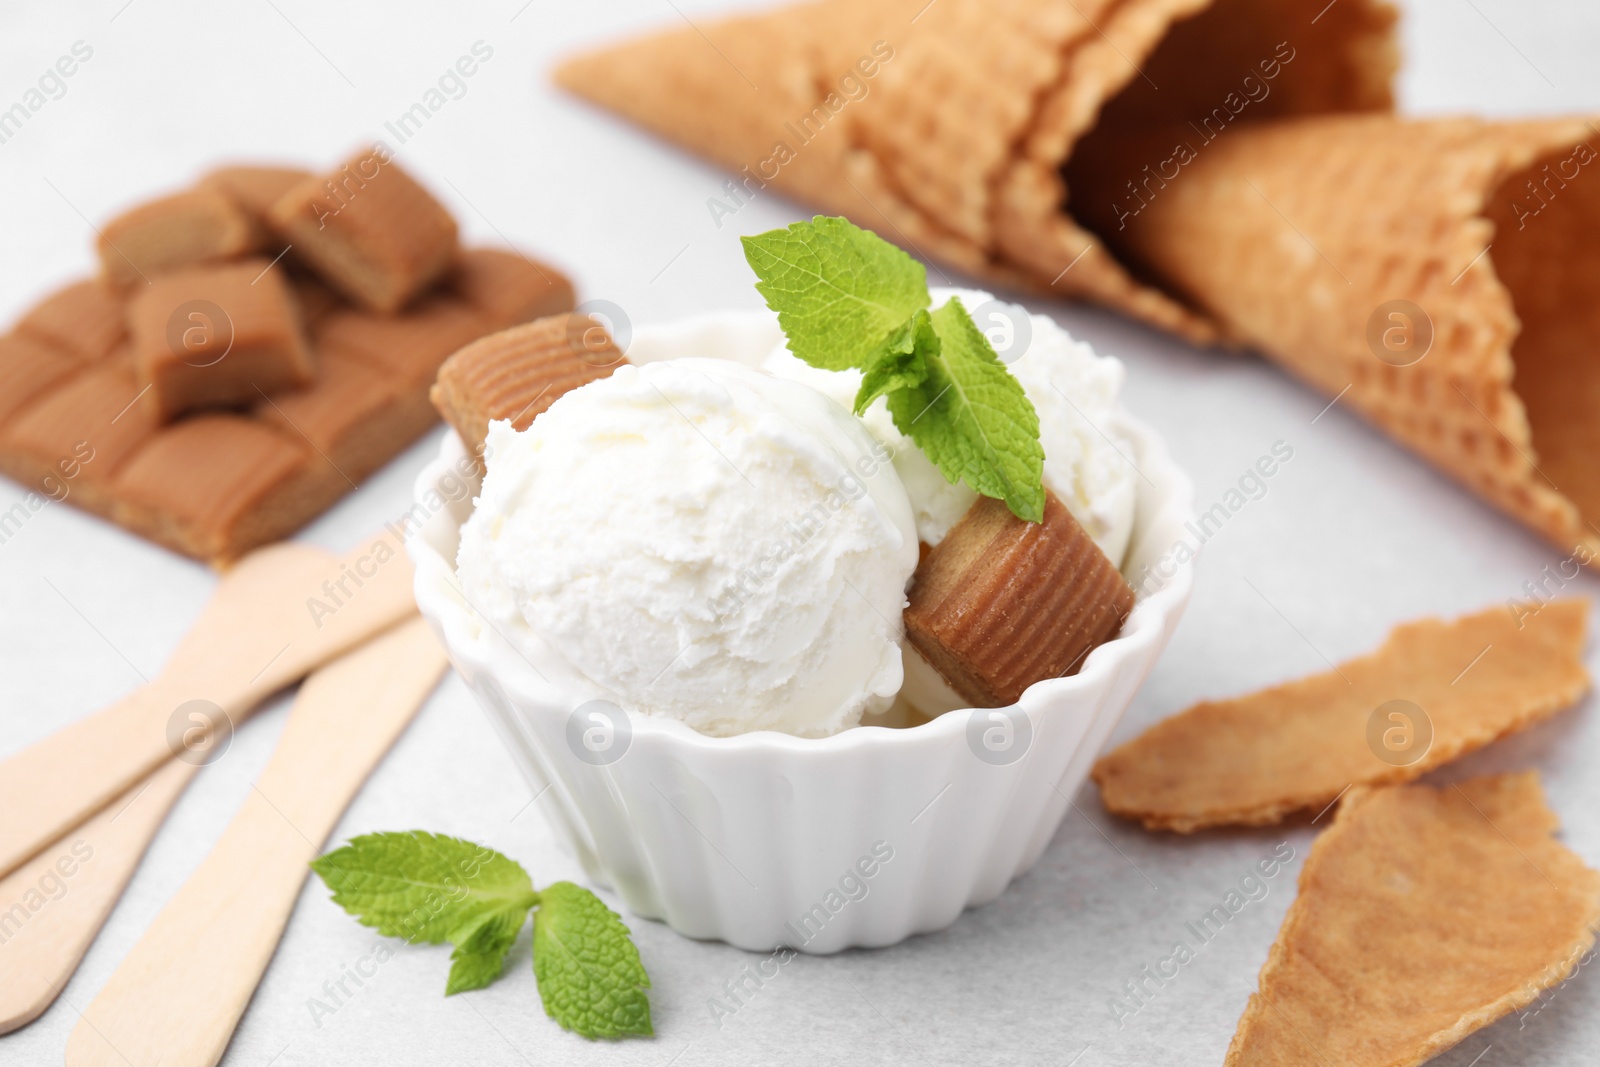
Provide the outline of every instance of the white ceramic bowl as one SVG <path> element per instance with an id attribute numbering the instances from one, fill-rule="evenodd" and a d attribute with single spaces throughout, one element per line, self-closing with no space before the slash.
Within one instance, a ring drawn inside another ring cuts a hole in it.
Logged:
<path id="1" fill-rule="evenodd" d="M 538 795 L 543 809 L 593 880 L 618 892 L 632 913 L 664 921 L 682 934 L 764 952 L 779 945 L 814 953 L 887 945 L 950 925 L 965 908 L 990 902 L 1040 857 L 1102 746 L 1169 639 L 1192 590 L 1192 563 L 1172 561 L 1192 509 L 1193 487 L 1154 432 L 1129 418 L 1124 425 L 1142 475 L 1135 530 L 1124 571 L 1132 579 L 1164 560 L 1117 638 L 1091 652 L 1077 675 L 1035 683 L 1011 708 L 954 711 L 912 728 L 859 727 L 819 740 L 765 731 L 724 738 L 701 735 L 674 719 L 572 707 L 463 598 L 453 570 L 460 526 L 470 514 L 477 485 L 462 444 L 453 433 L 418 479 L 408 538 L 418 604 Z M 637 333 L 627 353 L 637 363 L 686 354 L 745 353 L 757 360 L 782 340 L 774 317 L 765 313 L 724 313 Z"/>

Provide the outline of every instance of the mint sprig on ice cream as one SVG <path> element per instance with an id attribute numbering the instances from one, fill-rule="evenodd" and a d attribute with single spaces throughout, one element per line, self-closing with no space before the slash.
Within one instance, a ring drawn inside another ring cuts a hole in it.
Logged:
<path id="1" fill-rule="evenodd" d="M 1042 522 L 1044 509 L 1043 452 L 1037 413 L 1023 390 L 956 296 L 933 311 L 924 268 L 900 249 L 841 218 L 822 217 L 742 239 L 746 257 L 759 279 L 756 286 L 779 319 L 792 353 L 807 364 L 829 370 L 860 369 L 863 380 L 854 405 L 857 415 L 884 396 L 896 427 L 908 436 L 951 483 L 964 482 L 979 494 L 1002 500 L 1016 516 L 1030 522 Z"/>

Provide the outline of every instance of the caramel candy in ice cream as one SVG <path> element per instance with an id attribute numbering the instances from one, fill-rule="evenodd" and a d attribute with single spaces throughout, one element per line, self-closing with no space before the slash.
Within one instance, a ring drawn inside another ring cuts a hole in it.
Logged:
<path id="1" fill-rule="evenodd" d="M 963 698 L 980 708 L 1015 704 L 1027 687 L 1040 680 L 1074 674 L 1090 651 L 1116 635 L 1135 602 L 1133 589 L 1056 496 L 1047 490 L 1043 523 L 1020 520 L 1000 501 L 982 496 L 942 541 L 925 553 L 913 578 L 904 618 L 908 640 Z"/>
<path id="2" fill-rule="evenodd" d="M 597 379 L 606 377 L 626 359 L 600 324 L 586 315 L 556 315 L 481 338 L 452 355 L 440 369 L 431 393 L 434 405 L 474 454 L 482 450 L 490 421 L 507 419 L 520 431 L 564 393 Z"/>

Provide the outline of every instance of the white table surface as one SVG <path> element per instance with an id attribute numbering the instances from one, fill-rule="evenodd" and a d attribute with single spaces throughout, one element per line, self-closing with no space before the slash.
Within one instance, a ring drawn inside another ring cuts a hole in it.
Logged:
<path id="1" fill-rule="evenodd" d="M 609 3 L 319 4 L 304 0 L 112 0 L 50 5 L 13 0 L 0 9 L 0 106 L 8 106 L 78 40 L 95 50 L 62 95 L 0 149 L 0 319 L 8 320 L 51 286 L 89 269 L 94 222 L 228 157 L 280 157 L 320 166 L 377 135 L 480 39 L 494 56 L 402 152 L 479 241 L 512 240 L 568 269 L 586 297 L 612 299 L 640 323 L 759 301 L 735 239 L 807 214 L 778 196 L 765 196 L 717 230 L 704 205 L 724 178 L 716 170 L 557 93 L 546 81 L 552 58 L 583 44 L 729 6 L 688 0 L 613 0 Z M 1136 1016 L 1116 1025 L 1107 1001 L 1283 839 L 1303 858 L 1311 837 L 1304 829 L 1155 837 L 1107 816 L 1087 786 L 1034 871 L 946 931 L 885 950 L 795 960 L 740 1013 L 716 1025 L 706 1002 L 752 958 L 727 946 L 690 942 L 656 922 L 631 922 L 654 984 L 655 1041 L 593 1046 L 561 1031 L 538 1008 L 525 935 L 503 981 L 486 991 L 444 999 L 448 948 L 402 948 L 330 1016 L 310 1003 L 378 942 L 310 883 L 225 1059 L 227 1065 L 470 1064 L 998 1063 L 1108 1065 L 1219 1063 L 1294 889 L 1286 872 Z M 1560 554 L 1369 429 L 1341 405 L 1311 423 L 1327 403 L 1261 362 L 1200 351 L 1092 308 L 1035 304 L 1129 365 L 1128 405 L 1167 436 L 1209 505 L 1277 440 L 1292 444 L 1295 457 L 1206 549 L 1185 623 L 1118 730 L 1118 741 L 1202 697 L 1234 694 L 1313 671 L 1373 646 L 1396 621 L 1501 603 Z M 159 668 L 208 596 L 211 572 L 67 507 L 48 506 L 0 548 L 0 754 L 18 750 L 116 697 Z M 1408 111 L 1516 114 L 1600 109 L 1600 9 L 1582 0 L 1408 0 L 1403 98 Z M 485 842 L 518 858 L 539 882 L 580 877 L 466 690 L 452 675 L 351 807 L 335 835 L 421 827 Z M 240 730 L 231 749 L 189 787 L 62 999 L 35 1024 L 0 1041 L 0 1064 L 57 1064 L 75 1020 L 163 904 L 207 852 L 269 757 L 285 716 L 282 699 Z M 1600 725 L 1591 701 L 1446 771 L 1449 776 L 1537 766 L 1574 850 L 1600 865 Z M 1600 1048 L 1600 983 L 1585 969 L 1534 1018 L 1505 1020 L 1438 1059 L 1451 1067 L 1593 1063 Z M 411 478 L 438 441 L 430 435 L 300 535 L 337 550 L 406 508 Z M 0 511 L 22 493 L 0 481 Z"/>

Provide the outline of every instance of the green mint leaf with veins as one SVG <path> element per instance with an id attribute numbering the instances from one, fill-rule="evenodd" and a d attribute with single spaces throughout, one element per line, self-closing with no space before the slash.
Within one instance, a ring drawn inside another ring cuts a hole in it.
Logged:
<path id="1" fill-rule="evenodd" d="M 1004 501 L 1016 516 L 1030 522 L 1042 522 L 1044 509 L 1043 458 L 1038 418 L 1019 381 L 1008 371 L 957 297 L 930 314 L 931 333 L 917 333 L 917 349 L 927 373 L 919 384 L 889 393 L 888 407 L 899 430 L 909 436 L 951 482 L 964 481 L 978 493 Z"/>
<path id="2" fill-rule="evenodd" d="M 1044 506 L 1043 457 L 1037 412 L 957 298 L 932 313 L 924 268 L 898 248 L 841 218 L 820 217 L 742 240 L 760 292 L 778 316 L 791 352 L 809 365 L 828 370 L 860 369 L 863 379 L 853 405 L 858 416 L 880 397 L 886 397 L 897 428 L 907 434 L 952 483 L 963 481 L 980 494 L 1003 500 L 1014 514 L 1027 521 L 1042 522 Z"/>
<path id="3" fill-rule="evenodd" d="M 563 1027 L 592 1039 L 654 1034 L 645 992 L 650 983 L 624 923 L 592 893 L 570 882 L 558 882 L 543 890 L 534 923 L 533 962 L 540 995 L 547 1013 Z"/>
<path id="4" fill-rule="evenodd" d="M 363 924 L 407 941 L 454 944 L 445 995 L 488 987 L 503 974 L 505 960 L 534 908 L 534 972 L 546 1011 L 563 1027 L 591 1039 L 654 1034 L 645 989 L 651 985 L 625 924 L 592 893 L 567 881 L 535 893 L 528 873 L 516 862 L 491 849 L 448 836 L 416 832 L 366 834 L 310 863 L 333 893 L 333 900 Z"/>
<path id="5" fill-rule="evenodd" d="M 456 838 L 416 831 L 408 833 L 380 833 L 356 837 L 346 846 L 313 860 L 311 866 L 333 892 L 333 900 L 362 923 L 386 935 L 427 943 L 458 942 L 455 933 L 472 930 L 487 915 L 521 912 L 523 917 L 537 901 L 529 876 L 517 863 L 492 850 Z"/>
<path id="6" fill-rule="evenodd" d="M 487 987 L 503 974 L 505 959 L 527 919 L 527 908 L 485 913 L 468 926 L 453 932 L 450 939 L 456 946 L 451 956 L 452 966 L 447 980 L 446 995 Z"/>
<path id="7" fill-rule="evenodd" d="M 831 370 L 869 367 L 904 337 L 907 321 L 930 304 L 924 268 L 899 248 L 843 219 L 819 216 L 811 220 L 741 240 L 749 263 L 759 279 L 756 286 L 770 308 L 777 313 L 792 353 L 810 365 Z"/>
<path id="8" fill-rule="evenodd" d="M 879 397 L 898 390 L 915 388 L 925 380 L 928 373 L 923 354 L 927 349 L 932 330 L 931 320 L 926 310 L 918 310 L 891 341 L 879 358 L 864 369 L 861 385 L 854 403 L 854 413 L 859 416 Z"/>

